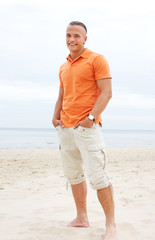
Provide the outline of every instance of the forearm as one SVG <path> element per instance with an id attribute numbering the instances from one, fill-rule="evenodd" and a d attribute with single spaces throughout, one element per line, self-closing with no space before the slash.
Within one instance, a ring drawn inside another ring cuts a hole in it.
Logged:
<path id="1" fill-rule="evenodd" d="M 60 113 L 62 109 L 62 100 L 58 99 L 56 103 L 53 117 L 53 120 L 60 120 Z"/>
<path id="2" fill-rule="evenodd" d="M 53 119 L 60 120 L 60 113 L 62 109 L 62 101 L 61 100 L 57 100 L 55 107 L 53 118 Z"/>
<path id="3" fill-rule="evenodd" d="M 60 114 L 62 109 L 63 99 L 63 87 L 60 87 L 59 90 L 59 94 L 58 99 L 56 103 L 54 112 L 52 122 L 54 126 L 55 127 L 59 125 L 61 125 L 63 128 L 63 125 L 60 120 Z"/>
<path id="4" fill-rule="evenodd" d="M 95 117 L 95 119 L 104 111 L 108 103 L 111 98 L 112 97 L 111 92 L 106 92 L 108 93 L 102 92 L 101 92 L 97 99 L 93 108 L 90 113 Z"/>

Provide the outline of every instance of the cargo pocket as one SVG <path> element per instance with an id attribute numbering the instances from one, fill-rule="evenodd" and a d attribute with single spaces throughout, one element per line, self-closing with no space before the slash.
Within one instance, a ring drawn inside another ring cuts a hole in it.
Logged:
<path id="1" fill-rule="evenodd" d="M 108 173 L 106 169 L 106 165 L 107 161 L 106 154 L 104 147 L 102 146 L 101 146 L 92 145 L 88 147 L 88 176 L 90 184 L 92 188 L 97 190 L 100 189 L 107 187 L 109 184 L 109 177 Z"/>
<path id="2" fill-rule="evenodd" d="M 94 146 L 89 146 L 88 149 L 90 161 L 91 168 L 92 166 L 94 169 L 94 170 L 99 167 L 99 168 L 103 168 L 104 169 L 106 167 L 107 159 L 104 147 L 102 146 L 98 146 L 92 145 Z"/>

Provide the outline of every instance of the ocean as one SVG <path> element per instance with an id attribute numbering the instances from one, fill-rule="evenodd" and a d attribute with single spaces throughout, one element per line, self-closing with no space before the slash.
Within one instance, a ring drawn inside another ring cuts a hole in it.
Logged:
<path id="1" fill-rule="evenodd" d="M 58 148 L 59 144 L 58 142 L 57 133 L 55 129 L 37 128 L 0 128 L 0 149 L 21 149 L 36 148 L 40 149 L 45 148 L 52 148 L 50 149 Z M 155 147 L 155 131 L 153 130 L 106 130 L 102 129 L 106 147 L 109 148 L 124 148 L 145 147 Z"/>

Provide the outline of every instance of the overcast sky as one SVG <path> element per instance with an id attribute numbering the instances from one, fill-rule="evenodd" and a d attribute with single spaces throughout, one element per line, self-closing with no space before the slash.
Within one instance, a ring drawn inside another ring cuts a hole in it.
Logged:
<path id="1" fill-rule="evenodd" d="M 0 127 L 39 127 L 52 128 L 51 121 L 58 92 L 59 84 L 58 72 L 61 64 L 66 61 L 66 57 L 69 53 L 65 43 L 65 33 L 67 24 L 71 21 L 76 20 L 84 22 L 88 29 L 88 39 L 85 47 L 104 55 L 109 62 L 112 76 L 113 90 L 113 96 L 107 108 L 102 116 L 104 129 L 134 129 L 155 130 L 155 43 L 155 13 L 154 0 L 132 0 L 128 1 L 122 0 L 97 0 L 93 1 L 89 0 L 80 0 L 76 1 L 66 0 L 58 0 L 54 1 L 50 0 L 0 0 Z"/>

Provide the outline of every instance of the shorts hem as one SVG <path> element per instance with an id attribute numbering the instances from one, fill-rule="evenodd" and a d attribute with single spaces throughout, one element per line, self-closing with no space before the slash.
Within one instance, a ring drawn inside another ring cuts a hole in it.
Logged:
<path id="1" fill-rule="evenodd" d="M 67 178 L 68 183 L 71 185 L 76 185 L 82 183 L 85 179 L 85 177 L 81 179 L 72 180 L 68 180 Z"/>
<path id="2" fill-rule="evenodd" d="M 101 185 L 99 186 L 91 185 L 91 188 L 95 190 L 99 190 L 109 187 L 111 184 L 111 182 L 106 183 L 108 184 Z"/>

